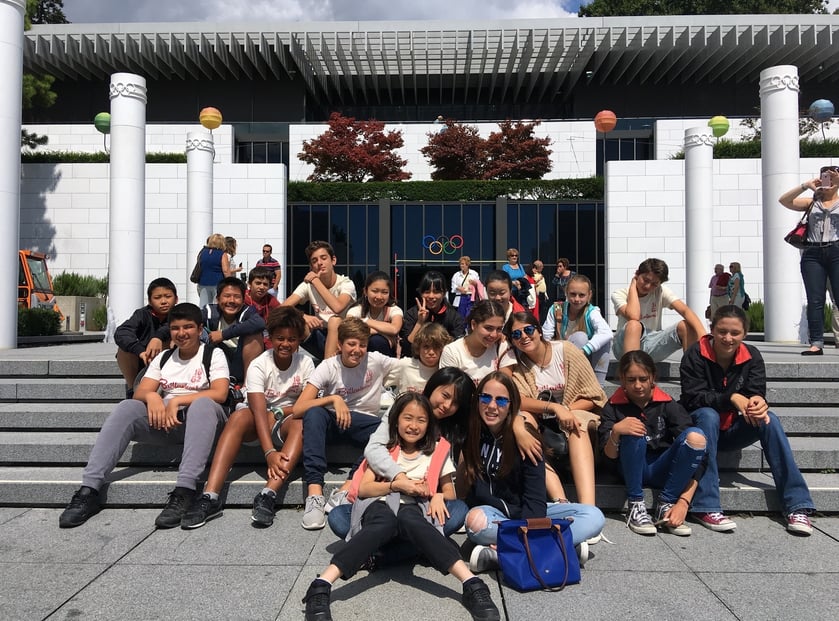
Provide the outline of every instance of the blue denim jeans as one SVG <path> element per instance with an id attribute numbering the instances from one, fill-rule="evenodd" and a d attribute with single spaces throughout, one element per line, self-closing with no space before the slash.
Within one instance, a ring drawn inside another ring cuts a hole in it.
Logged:
<path id="1" fill-rule="evenodd" d="M 605 519 L 601 511 L 596 506 L 577 503 L 547 503 L 547 517 L 553 519 L 572 519 L 570 527 L 575 545 L 595 536 L 601 532 L 605 523 Z M 475 508 L 484 512 L 487 522 L 487 527 L 477 532 L 467 529 L 467 536 L 469 540 L 478 545 L 492 545 L 497 543 L 498 523 L 510 519 L 502 512 L 494 507 L 487 505 L 483 505 Z"/>
<path id="2" fill-rule="evenodd" d="M 629 500 L 639 500 L 644 498 L 643 485 L 660 488 L 660 502 L 674 503 L 685 488 L 704 458 L 706 450 L 690 447 L 686 441 L 687 434 L 693 432 L 704 435 L 703 431 L 696 427 L 690 427 L 682 432 L 669 448 L 659 454 L 648 452 L 646 437 L 625 435 L 620 436 L 619 461 Z"/>
<path id="3" fill-rule="evenodd" d="M 807 298 L 807 314 L 809 341 L 811 345 L 822 347 L 824 343 L 823 336 L 824 308 L 826 297 L 826 287 L 829 279 L 833 291 L 839 293 L 839 242 L 828 246 L 808 248 L 803 251 L 800 263 L 800 267 Z"/>
<path id="4" fill-rule="evenodd" d="M 391 565 L 414 559 L 420 554 L 415 547 L 408 541 L 401 539 L 395 539 L 385 544 L 379 549 L 378 560 L 382 565 Z M 344 504 L 332 509 L 327 516 L 328 525 L 336 536 L 345 539 L 350 529 L 352 504 Z M 461 500 L 445 500 L 446 507 L 449 513 L 449 517 L 443 526 L 443 533 L 445 537 L 449 537 L 460 529 L 464 522 L 469 507 Z"/>
<path id="5" fill-rule="evenodd" d="M 785 515 L 799 510 L 815 508 L 806 483 L 794 460 L 791 448 L 779 419 L 772 411 L 768 412 L 769 423 L 753 427 L 741 416 L 736 417 L 732 426 L 723 432 L 719 428 L 719 413 L 711 407 L 696 409 L 692 414 L 693 421 L 706 435 L 708 461 L 706 471 L 700 481 L 691 506 L 691 510 L 700 513 L 717 512 L 722 510 L 720 498 L 717 452 L 742 449 L 759 439 L 766 460 L 770 468 Z"/>
<path id="6" fill-rule="evenodd" d="M 370 436 L 380 424 L 381 420 L 378 416 L 374 416 L 351 411 L 351 424 L 346 430 L 339 429 L 334 411 L 319 406 L 309 408 L 303 416 L 303 453 L 304 479 L 306 484 L 316 484 L 323 485 L 325 473 L 327 469 L 326 447 L 328 443 L 347 442 L 364 449 Z"/>

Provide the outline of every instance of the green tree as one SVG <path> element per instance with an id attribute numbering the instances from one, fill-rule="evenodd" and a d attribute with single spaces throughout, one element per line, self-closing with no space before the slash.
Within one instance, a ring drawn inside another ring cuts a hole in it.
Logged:
<path id="1" fill-rule="evenodd" d="M 47 108 L 53 106 L 58 96 L 52 89 L 55 78 L 50 75 L 36 75 L 28 73 L 23 73 L 22 104 L 24 110 L 29 110 L 33 108 Z M 63 0 L 27 0 L 24 29 L 29 30 L 32 24 L 46 24 L 69 23 L 63 12 Z M 48 143 L 46 137 L 21 129 L 21 146 L 31 148 Z"/>
<path id="2" fill-rule="evenodd" d="M 578 16 L 585 17 L 634 16 L 659 15 L 711 15 L 734 14 L 804 14 L 827 13 L 827 0 L 595 0 L 579 7 Z"/>

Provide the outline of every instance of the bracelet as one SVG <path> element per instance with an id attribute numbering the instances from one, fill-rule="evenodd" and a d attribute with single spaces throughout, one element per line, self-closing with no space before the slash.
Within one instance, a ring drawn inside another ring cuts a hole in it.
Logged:
<path id="1" fill-rule="evenodd" d="M 609 439 L 611 443 L 615 448 L 619 449 L 620 447 L 620 443 L 615 441 L 613 434 L 613 433 L 610 429 L 609 438 Z"/>
<path id="2" fill-rule="evenodd" d="M 389 491 L 391 492 L 395 491 L 393 489 L 393 486 L 394 480 L 391 480 L 389 486 Z"/>
<path id="3" fill-rule="evenodd" d="M 550 402 L 546 402 L 543 410 L 543 414 L 548 414 L 550 411 Z"/>
<path id="4" fill-rule="evenodd" d="M 266 450 L 264 453 L 264 457 L 267 458 L 269 454 L 274 453 L 279 451 L 275 448 L 273 448 Z"/>
<path id="5" fill-rule="evenodd" d="M 676 502 L 678 502 L 680 500 L 685 502 L 688 507 L 690 506 L 690 502 L 686 499 L 684 497 L 680 496 L 677 500 Z"/>

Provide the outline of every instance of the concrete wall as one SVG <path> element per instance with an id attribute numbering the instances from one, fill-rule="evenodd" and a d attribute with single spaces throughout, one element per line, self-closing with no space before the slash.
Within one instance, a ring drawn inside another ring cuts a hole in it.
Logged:
<path id="1" fill-rule="evenodd" d="M 650 256 L 666 260 L 670 269 L 669 287 L 683 299 L 686 293 L 684 182 L 684 160 L 660 160 L 656 161 L 613 162 L 607 164 L 606 196 L 607 266 L 606 280 L 609 292 L 627 285 L 639 263 Z M 711 279 L 715 262 L 727 266 L 732 261 L 740 261 L 746 290 L 753 300 L 763 299 L 763 274 L 761 161 L 757 159 L 742 160 L 715 160 L 713 164 L 714 185 L 713 190 L 713 262 L 708 266 L 707 279 Z M 804 181 L 817 176 L 819 167 L 839 160 L 801 159 L 800 164 L 800 179 Z M 680 317 L 672 311 L 665 311 L 664 325 L 675 323 Z M 617 320 L 610 301 L 606 312 L 611 326 L 616 328 Z M 800 216 L 790 211 L 788 215 L 790 230 Z M 799 265 L 793 264 L 788 268 L 798 273 Z M 704 307 L 692 310 L 704 314 Z M 804 300 L 803 284 L 800 294 Z"/>
<path id="2" fill-rule="evenodd" d="M 552 141 L 550 146 L 553 169 L 545 178 L 550 179 L 588 177 L 596 173 L 596 132 L 592 121 L 553 122 L 544 122 L 535 129 L 535 135 L 542 137 L 549 136 Z M 386 125 L 386 131 L 401 130 L 405 145 L 398 152 L 408 162 L 404 169 L 412 173 L 411 181 L 430 181 L 432 169 L 420 151 L 428 142 L 428 133 L 439 131 L 441 126 L 434 124 L 407 124 L 391 123 Z M 304 125 L 291 125 L 289 129 L 289 181 L 304 181 L 313 172 L 313 167 L 300 161 L 296 155 L 301 152 L 303 142 L 318 137 L 329 127 L 325 124 L 308 124 Z M 486 137 L 498 128 L 497 123 L 474 123 L 482 137 Z"/>
<path id="3" fill-rule="evenodd" d="M 52 276 L 66 270 L 103 277 L 108 271 L 109 184 L 107 164 L 27 164 L 22 166 L 20 247 L 49 253 Z M 281 224 L 286 206 L 283 165 L 216 164 L 214 168 L 214 231 L 237 238 L 239 253 L 234 260 L 250 269 L 260 257 L 262 245 L 267 242 L 273 244 L 279 256 L 286 245 L 286 230 Z M 146 164 L 146 213 L 145 282 L 162 275 L 171 278 L 180 289 L 185 288 L 195 258 L 186 253 L 186 164 Z"/>
<path id="4" fill-rule="evenodd" d="M 96 130 L 91 119 L 90 124 L 68 125 L 35 124 L 22 126 L 28 131 L 48 136 L 49 144 L 39 147 L 34 151 L 62 151 L 99 152 L 103 151 L 103 135 Z M 146 152 L 184 153 L 187 132 L 206 131 L 202 126 L 195 124 L 147 124 L 146 129 Z M 232 163 L 234 159 L 233 155 L 234 133 L 231 125 L 223 125 L 213 131 L 216 154 L 214 162 L 219 163 Z M 110 136 L 107 143 L 110 148 Z"/>

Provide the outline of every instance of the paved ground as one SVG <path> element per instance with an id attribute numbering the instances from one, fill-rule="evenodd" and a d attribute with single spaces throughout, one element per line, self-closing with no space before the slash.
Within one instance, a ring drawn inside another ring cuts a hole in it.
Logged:
<path id="1" fill-rule="evenodd" d="M 291 508 L 280 511 L 273 528 L 253 529 L 247 510 L 227 510 L 222 517 L 195 531 L 156 531 L 152 525 L 157 510 L 107 509 L 77 529 L 61 530 L 57 527 L 58 509 L 0 508 L 0 618 L 13 620 L 46 619 L 209 619 L 302 620 L 301 599 L 308 584 L 341 543 L 328 531 L 308 532 L 299 527 L 300 512 Z M 614 545 L 602 542 L 594 546 L 581 582 L 560 593 L 519 593 L 498 584 L 495 574 L 485 575 L 507 620 L 570 618 L 576 621 L 631 618 L 708 620 L 839 619 L 836 584 L 839 572 L 839 517 L 816 517 L 814 536 L 801 539 L 785 532 L 781 523 L 770 517 L 737 516 L 738 529 L 732 534 L 713 533 L 697 526 L 689 539 L 666 535 L 643 537 L 629 532 L 619 515 L 609 515 L 605 532 Z M 408 565 L 359 573 L 352 581 L 339 583 L 332 593 L 335 620 L 469 619 L 459 603 L 459 584 L 427 567 Z"/>

